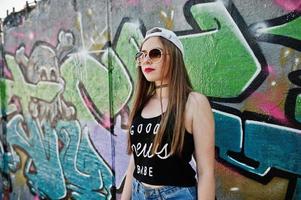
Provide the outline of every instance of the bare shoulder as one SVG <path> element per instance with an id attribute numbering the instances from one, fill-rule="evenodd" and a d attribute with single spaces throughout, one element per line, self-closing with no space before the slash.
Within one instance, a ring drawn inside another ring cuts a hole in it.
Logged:
<path id="1" fill-rule="evenodd" d="M 206 109 L 211 109 L 211 107 L 207 97 L 204 95 L 198 92 L 190 92 L 189 96 L 188 97 L 187 104 L 187 108 L 191 108 L 188 110 L 199 110 L 195 108 Z"/>
<path id="2" fill-rule="evenodd" d="M 189 96 L 188 97 L 186 105 L 185 126 L 189 133 L 195 132 L 193 131 L 193 127 L 197 127 L 192 125 L 194 124 L 205 124 L 201 121 L 205 120 L 209 120 L 210 122 L 208 123 L 212 123 L 212 115 L 213 115 L 210 104 L 206 96 L 200 93 L 196 92 L 190 92 Z"/>

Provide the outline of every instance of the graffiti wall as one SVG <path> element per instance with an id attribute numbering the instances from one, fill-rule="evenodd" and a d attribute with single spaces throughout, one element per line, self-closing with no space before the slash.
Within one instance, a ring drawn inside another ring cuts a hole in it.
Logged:
<path id="1" fill-rule="evenodd" d="M 34 6 L 8 16 L 3 23 L 3 43 L 0 47 L 1 128 L 0 133 L 0 142 L 1 199 L 119 199 L 122 191 L 126 169 L 129 157 L 126 153 L 127 137 L 127 120 L 131 107 L 136 77 L 134 57 L 147 29 L 156 26 L 166 27 L 175 31 L 185 47 L 185 63 L 195 90 L 207 95 L 211 102 L 214 114 L 216 127 L 216 199 L 274 199 L 301 199 L 301 52 L 301 2 L 292 0 L 236 0 L 214 1 L 155 0 L 151 1 L 141 0 L 88 1 L 78 0 L 41 0 Z"/>

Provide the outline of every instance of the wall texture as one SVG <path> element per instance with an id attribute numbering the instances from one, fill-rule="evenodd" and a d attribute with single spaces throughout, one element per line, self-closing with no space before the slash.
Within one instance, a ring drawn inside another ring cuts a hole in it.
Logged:
<path id="1" fill-rule="evenodd" d="M 215 117 L 216 127 L 216 193 L 217 199 L 241 200 L 262 199 L 266 200 L 301 199 L 301 52 L 301 0 L 227 0 L 221 1 L 143 0 L 42 0 L 34 7 L 29 7 L 20 12 L 9 15 L 4 21 L 4 42 L 0 49 L 1 127 L 0 142 L 1 199 L 119 199 L 128 162 L 126 151 L 126 126 L 136 78 L 134 56 L 146 30 L 154 26 L 166 27 L 175 31 L 183 43 L 185 50 L 185 62 L 195 89 L 210 97 Z"/>

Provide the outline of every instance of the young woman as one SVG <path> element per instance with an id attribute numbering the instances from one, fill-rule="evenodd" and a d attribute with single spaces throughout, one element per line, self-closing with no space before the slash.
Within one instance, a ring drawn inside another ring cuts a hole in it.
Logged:
<path id="1" fill-rule="evenodd" d="M 128 168 L 124 187 L 121 200 L 138 199 L 188 199 L 211 200 L 215 198 L 214 157 L 215 146 L 214 131 L 214 120 L 210 105 L 206 97 L 199 93 L 192 91 L 192 87 L 183 60 L 184 50 L 182 44 L 175 34 L 175 33 L 166 29 L 156 27 L 148 31 L 139 51 L 136 56 L 138 68 L 138 77 L 134 102 L 129 121 L 129 139 L 128 150 L 131 157 Z M 189 163 L 192 158 L 193 154 L 196 162 L 197 181 L 195 177 L 195 172 Z"/>

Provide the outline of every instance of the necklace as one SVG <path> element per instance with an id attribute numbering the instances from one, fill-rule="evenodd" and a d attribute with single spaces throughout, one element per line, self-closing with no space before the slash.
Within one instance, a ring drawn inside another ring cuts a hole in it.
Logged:
<path id="1" fill-rule="evenodd" d="M 164 85 L 155 86 L 155 89 L 164 88 L 164 87 L 168 87 L 168 84 L 162 84 Z"/>

